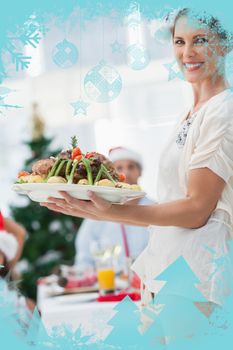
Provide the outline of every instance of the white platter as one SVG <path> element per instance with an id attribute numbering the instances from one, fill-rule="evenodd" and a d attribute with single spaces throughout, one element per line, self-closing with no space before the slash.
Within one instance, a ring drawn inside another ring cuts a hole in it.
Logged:
<path id="1" fill-rule="evenodd" d="M 113 203 L 124 203 L 129 200 L 136 198 L 140 198 L 144 197 L 146 193 L 142 191 L 138 191 L 132 190 L 100 186 L 83 185 L 71 184 L 59 184 L 37 183 L 28 183 L 24 184 L 14 184 L 12 188 L 16 193 L 27 195 L 32 200 L 38 202 L 43 202 L 47 201 L 48 197 L 63 198 L 58 191 L 65 191 L 73 197 L 83 200 L 88 200 L 87 190 L 90 190 L 96 193 L 100 197 L 109 201 Z"/>

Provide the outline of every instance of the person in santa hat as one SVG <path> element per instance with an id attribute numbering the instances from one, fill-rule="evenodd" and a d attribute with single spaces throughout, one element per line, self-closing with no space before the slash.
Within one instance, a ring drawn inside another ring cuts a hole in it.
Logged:
<path id="1" fill-rule="evenodd" d="M 0 264 L 2 267 L 0 271 L 0 275 L 4 274 L 13 268 L 19 259 L 21 255 L 24 243 L 26 232 L 24 228 L 13 220 L 3 217 L 3 216 L 0 210 Z"/>

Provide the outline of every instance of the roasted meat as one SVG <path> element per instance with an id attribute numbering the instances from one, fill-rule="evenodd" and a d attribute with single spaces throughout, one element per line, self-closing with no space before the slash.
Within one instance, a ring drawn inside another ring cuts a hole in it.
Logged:
<path id="1" fill-rule="evenodd" d="M 59 157 L 62 159 L 72 159 L 72 150 L 68 149 L 70 150 L 65 150 L 61 152 L 60 151 Z"/>
<path id="2" fill-rule="evenodd" d="M 48 158 L 50 159 L 44 159 L 40 160 L 33 164 L 32 169 L 33 173 L 43 176 L 47 176 L 50 171 L 52 168 L 55 162 L 56 161 L 52 158 Z"/>

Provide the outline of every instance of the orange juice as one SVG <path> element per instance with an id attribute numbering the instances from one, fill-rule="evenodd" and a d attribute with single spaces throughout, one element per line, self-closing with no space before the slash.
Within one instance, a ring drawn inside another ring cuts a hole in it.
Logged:
<path id="1" fill-rule="evenodd" d="M 100 268 L 102 269 L 97 269 L 97 276 L 100 290 L 105 291 L 114 290 L 115 286 L 115 280 L 114 282 L 115 277 L 115 273 L 113 269 L 114 268 Z"/>

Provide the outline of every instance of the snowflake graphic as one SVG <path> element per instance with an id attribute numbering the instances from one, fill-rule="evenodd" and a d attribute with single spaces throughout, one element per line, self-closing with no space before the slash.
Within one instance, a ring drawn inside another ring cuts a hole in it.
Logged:
<path id="1" fill-rule="evenodd" d="M 18 32 L 15 36 L 10 36 L 9 39 L 13 41 L 19 41 L 24 45 L 29 45 L 35 48 L 37 47 L 42 37 L 39 32 L 38 26 L 32 23 L 28 24 L 30 25 L 26 25 L 20 30 Z"/>
<path id="2" fill-rule="evenodd" d="M 7 98 L 10 93 L 14 92 L 16 91 L 5 86 L 0 86 L 0 113 L 3 114 L 4 114 L 2 110 L 4 107 L 4 109 L 15 108 L 21 108 L 20 106 L 16 105 L 9 104 L 5 102 L 5 98 Z"/>
<path id="3" fill-rule="evenodd" d="M 30 46 L 35 49 L 37 48 L 43 36 L 47 33 L 48 29 L 44 24 L 40 24 L 35 16 L 32 15 L 24 24 L 22 27 L 18 28 L 15 33 L 9 33 L 7 37 L 7 43 L 4 49 L 4 51 L 8 53 L 11 61 L 14 65 L 16 71 L 29 69 L 28 68 L 31 62 L 32 57 L 25 55 L 23 51 L 25 46 Z M 4 76 L 4 71 L 3 67 L 0 67 L 1 73 L 0 77 L 1 83 L 5 77 L 6 79 L 6 72 Z"/>

